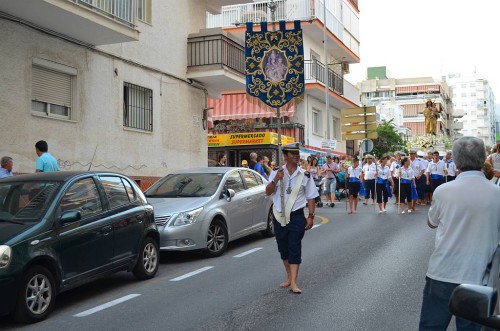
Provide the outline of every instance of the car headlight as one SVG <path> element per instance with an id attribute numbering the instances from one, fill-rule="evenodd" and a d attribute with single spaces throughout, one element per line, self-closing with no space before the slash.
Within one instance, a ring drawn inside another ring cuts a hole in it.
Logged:
<path id="1" fill-rule="evenodd" d="M 175 218 L 171 224 L 170 222 L 170 226 L 178 226 L 191 224 L 195 222 L 196 222 L 198 216 L 201 212 L 203 209 L 203 207 L 197 209 L 189 211 L 179 213 Z"/>
<path id="2" fill-rule="evenodd" d="M 0 268 L 4 268 L 8 266 L 10 263 L 11 259 L 11 255 L 12 251 L 10 247 L 5 245 L 0 245 Z"/>

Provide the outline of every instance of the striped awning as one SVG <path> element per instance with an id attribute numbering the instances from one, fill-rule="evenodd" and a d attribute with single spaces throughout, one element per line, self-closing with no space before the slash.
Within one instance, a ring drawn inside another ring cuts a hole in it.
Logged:
<path id="1" fill-rule="evenodd" d="M 406 86 L 402 86 L 396 87 L 396 94 L 421 93 L 435 93 L 435 92 L 439 93 L 440 91 L 440 85 L 438 84 L 432 84 L 430 85 Z"/>
<path id="2" fill-rule="evenodd" d="M 208 99 L 208 108 L 213 107 L 213 109 L 209 115 L 212 121 L 223 120 L 250 119 L 257 118 L 267 118 L 276 117 L 276 110 L 269 108 L 265 109 L 256 104 L 249 102 L 246 97 L 246 93 L 240 93 L 236 94 L 223 94 L 221 99 Z M 281 108 L 280 112 L 282 117 L 290 117 L 294 115 L 294 107 L 291 102 L 290 105 Z"/>

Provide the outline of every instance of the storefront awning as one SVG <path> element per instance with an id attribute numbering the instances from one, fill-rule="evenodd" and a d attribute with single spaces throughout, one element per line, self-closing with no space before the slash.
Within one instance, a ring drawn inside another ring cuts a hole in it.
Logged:
<path id="1" fill-rule="evenodd" d="M 270 109 L 272 108 L 266 109 L 262 108 L 258 105 L 250 102 L 246 99 L 246 94 L 242 93 L 236 94 L 228 94 L 222 95 L 222 98 L 217 100 L 213 99 L 208 99 L 208 108 L 213 107 L 214 108 L 209 114 L 212 121 L 225 120 L 235 120 L 259 118 L 267 118 L 276 117 L 276 110 Z M 291 103 L 289 107 L 284 107 L 280 110 L 282 118 L 284 116 L 290 117 L 294 115 L 294 107 Z"/>

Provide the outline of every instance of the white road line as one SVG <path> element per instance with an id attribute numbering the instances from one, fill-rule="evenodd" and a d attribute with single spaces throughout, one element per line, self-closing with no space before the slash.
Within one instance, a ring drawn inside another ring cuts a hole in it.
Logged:
<path id="1" fill-rule="evenodd" d="M 310 229 L 313 229 L 318 227 L 322 225 L 323 224 L 317 224 L 315 225 Z"/>
<path id="2" fill-rule="evenodd" d="M 213 268 L 213 266 L 208 266 L 203 268 L 202 268 L 186 274 L 172 279 L 169 281 L 179 281 L 190 277 Z"/>
<path id="3" fill-rule="evenodd" d="M 245 256 L 255 252 L 262 249 L 263 248 L 255 248 L 247 251 L 234 256 L 232 256 L 237 258 Z"/>
<path id="4" fill-rule="evenodd" d="M 96 307 L 74 315 L 74 317 L 84 317 L 95 313 L 108 308 L 139 296 L 141 295 L 139 294 L 132 294 L 125 296 L 101 305 Z"/>

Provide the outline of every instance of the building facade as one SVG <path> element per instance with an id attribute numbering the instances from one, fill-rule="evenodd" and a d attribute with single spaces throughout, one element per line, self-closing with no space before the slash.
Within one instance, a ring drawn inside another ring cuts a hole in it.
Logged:
<path id="1" fill-rule="evenodd" d="M 225 79 L 205 82 L 189 78 L 188 61 L 188 35 L 206 28 L 207 11 L 216 14 L 223 6 L 243 2 L 226 0 L 201 1 L 195 0 L 133 0 L 111 1 L 85 0 L 7 0 L 0 3 L 0 70 L 2 77 L 0 84 L 0 141 L 0 155 L 8 155 L 14 158 L 14 171 L 20 173 L 34 173 L 36 157 L 34 145 L 37 140 L 47 140 L 50 153 L 57 158 L 62 170 L 104 170 L 117 171 L 133 176 L 140 181 L 151 181 L 175 169 L 207 165 L 206 112 L 208 93 L 221 94 L 217 82 Z M 231 73 L 222 72 L 223 76 Z"/>
<path id="2" fill-rule="evenodd" d="M 446 82 L 436 80 L 430 77 L 424 77 L 397 79 L 388 77 L 387 71 L 376 68 L 368 68 L 367 80 L 357 83 L 361 93 L 361 103 L 368 106 L 377 106 L 377 110 L 380 112 L 387 108 L 395 110 L 402 109 L 402 124 L 399 124 L 398 112 L 394 111 L 394 122 L 398 127 L 398 132 L 404 137 L 408 139 L 414 136 L 425 135 L 425 119 L 423 113 L 427 99 L 434 101 L 439 113 L 437 132 L 440 134 L 448 137 L 454 139 L 460 136 L 461 125 L 457 124 L 457 120 L 462 114 L 458 111 L 454 111 L 452 107 L 450 89 Z"/>
<path id="3" fill-rule="evenodd" d="M 301 20 L 304 41 L 305 75 L 305 93 L 303 102 L 286 110 L 281 120 L 283 128 L 281 133 L 293 137 L 304 144 L 306 152 L 312 153 L 316 151 L 354 154 L 354 143 L 348 144 L 342 140 L 340 120 L 340 109 L 359 106 L 359 90 L 343 78 L 349 72 L 349 64 L 359 63 L 359 12 L 356 0 L 339 0 L 327 1 L 326 6 L 322 0 L 276 0 L 275 21 L 285 20 L 288 28 L 293 26 L 292 20 Z M 214 103 L 211 119 L 214 125 L 211 132 L 218 133 L 230 132 L 233 128 L 249 132 L 262 131 L 276 131 L 277 118 L 275 114 L 270 114 L 243 103 L 231 103 L 230 99 L 236 99 L 234 95 L 244 95 L 245 84 L 234 83 L 232 87 L 225 90 L 220 98 L 228 100 L 223 110 Z M 251 21 L 255 23 L 272 21 L 272 14 L 270 10 L 270 1 L 250 3 L 223 7 L 222 13 L 217 15 L 207 14 L 207 28 L 222 28 L 224 34 L 241 45 L 246 28 L 242 23 Z M 325 16 L 326 20 L 327 52 L 325 52 L 323 41 L 325 32 L 324 28 Z M 329 94 L 329 115 L 327 115 L 326 96 L 327 90 Z M 242 62 L 243 67 L 238 71 L 244 80 L 244 62 Z M 325 65 L 328 67 L 328 84 L 326 84 Z M 268 30 L 273 29 L 270 23 Z M 334 148 L 330 148 L 333 142 Z"/>
<path id="4" fill-rule="evenodd" d="M 453 107 L 460 110 L 464 113 L 463 117 L 459 119 L 459 123 L 463 126 L 462 131 L 463 135 L 474 136 L 482 139 L 486 146 L 493 146 L 497 140 L 496 115 L 496 108 L 495 97 L 490 85 L 485 78 L 474 75 L 466 76 L 456 73 L 451 73 L 447 75 L 447 80 L 453 92 Z"/>

